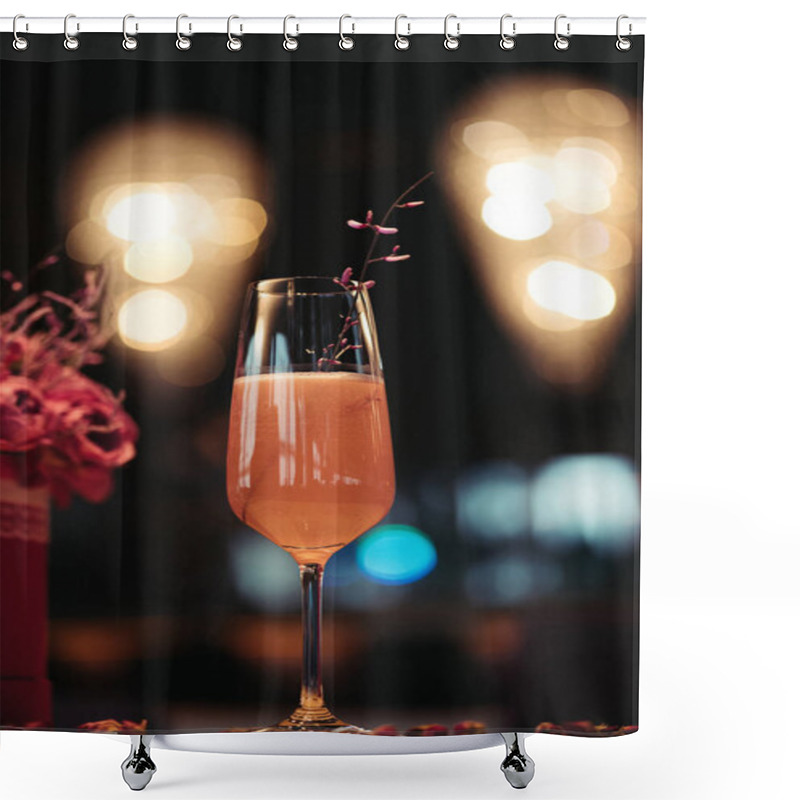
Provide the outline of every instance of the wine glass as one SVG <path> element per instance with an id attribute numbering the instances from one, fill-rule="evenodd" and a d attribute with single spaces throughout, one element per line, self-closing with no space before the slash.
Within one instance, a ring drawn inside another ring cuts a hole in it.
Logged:
<path id="1" fill-rule="evenodd" d="M 366 286 L 358 284 L 348 290 L 326 277 L 296 277 L 260 281 L 249 286 L 242 316 L 232 397 L 227 457 L 227 495 L 234 513 L 246 524 L 287 551 L 299 564 L 302 598 L 303 655 L 300 706 L 276 728 L 280 730 L 329 730 L 346 726 L 325 705 L 321 675 L 321 611 L 323 570 L 330 556 L 380 521 L 389 512 L 395 493 L 394 465 L 386 396 L 374 320 Z"/>

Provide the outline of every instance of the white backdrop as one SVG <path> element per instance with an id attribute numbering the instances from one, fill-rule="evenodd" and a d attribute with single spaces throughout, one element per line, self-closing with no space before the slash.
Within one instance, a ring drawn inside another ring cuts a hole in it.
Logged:
<path id="1" fill-rule="evenodd" d="M 640 2 L 624 7 L 602 0 L 569 2 L 569 7 L 513 2 L 499 9 L 484 0 L 404 0 L 348 0 L 346 7 L 321 0 L 298 0 L 279 6 L 243 0 L 228 8 L 218 0 L 138 0 L 135 6 L 116 0 L 85 0 L 69 7 L 61 0 L 20 0 L 19 8 L 3 7 L 3 14 L 111 16 L 132 13 L 143 16 L 312 15 L 498 15 L 647 16 L 645 159 L 641 732 L 610 741 L 534 735 L 527 744 L 537 763 L 537 775 L 527 792 L 538 800 L 685 800 L 766 796 L 780 800 L 797 797 L 796 757 L 800 734 L 798 655 L 800 532 L 797 503 L 800 448 L 798 357 L 800 159 L 793 117 L 797 70 L 791 31 L 800 29 L 798 5 L 764 1 L 745 15 L 728 3 Z M 307 758 L 204 755 L 154 751 L 159 770 L 146 793 L 165 800 L 280 798 L 460 798 L 508 797 L 511 791 L 499 771 L 501 748 L 470 753 L 395 757 Z M 0 750 L 0 795 L 6 800 L 97 800 L 128 795 L 119 770 L 128 742 L 83 734 L 3 732 Z M 5 98 L 2 113 L 10 113 L 11 98 Z"/>

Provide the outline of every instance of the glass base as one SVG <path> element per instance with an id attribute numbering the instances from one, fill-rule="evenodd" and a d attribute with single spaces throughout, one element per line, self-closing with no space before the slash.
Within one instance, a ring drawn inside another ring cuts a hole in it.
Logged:
<path id="1" fill-rule="evenodd" d="M 299 706 L 291 715 L 276 726 L 264 730 L 275 731 L 321 731 L 347 733 L 370 734 L 371 731 L 346 723 L 335 716 L 325 707 L 317 709 L 305 709 Z"/>

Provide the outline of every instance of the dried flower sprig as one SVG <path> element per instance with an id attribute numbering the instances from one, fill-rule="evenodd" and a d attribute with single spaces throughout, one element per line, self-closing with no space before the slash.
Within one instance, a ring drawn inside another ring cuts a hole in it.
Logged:
<path id="1" fill-rule="evenodd" d="M 68 296 L 45 290 L 22 297 L 23 284 L 11 272 L 2 271 L 0 278 L 9 285 L 12 306 L 0 314 L 0 477 L 9 478 L 26 487 L 47 487 L 58 505 L 65 506 L 74 492 L 94 503 L 106 499 L 113 488 L 112 471 L 134 458 L 138 428 L 122 407 L 124 393 L 115 394 L 83 373 L 81 368 L 102 362 L 102 350 L 112 331 L 101 323 L 98 307 L 103 291 L 103 273 L 86 271 L 82 287 Z M 48 256 L 33 271 L 62 263 L 57 256 Z"/>
<path id="2" fill-rule="evenodd" d="M 399 195 L 387 209 L 379 223 L 375 222 L 374 212 L 368 209 L 363 222 L 353 219 L 347 220 L 347 225 L 356 230 L 372 230 L 373 236 L 359 272 L 358 278 L 354 280 L 354 270 L 350 267 L 345 268 L 339 277 L 333 279 L 334 283 L 341 287 L 351 295 L 350 313 L 343 317 L 342 326 L 335 340 L 325 347 L 317 362 L 318 367 L 329 367 L 342 364 L 341 359 L 347 352 L 360 349 L 364 346 L 355 342 L 350 331 L 360 323 L 355 315 L 355 305 L 359 289 L 370 289 L 375 286 L 375 280 L 365 280 L 370 265 L 379 262 L 394 263 L 410 259 L 410 254 L 400 252 L 400 245 L 394 245 L 389 253 L 379 256 L 374 255 L 382 236 L 394 235 L 399 232 L 398 227 L 387 225 L 393 213 L 398 210 L 419 207 L 425 204 L 423 200 L 405 200 L 413 191 L 432 176 L 433 172 L 428 172 Z"/>
<path id="3" fill-rule="evenodd" d="M 77 370 L 86 365 L 99 364 L 102 360 L 101 351 L 113 332 L 100 325 L 97 307 L 103 291 L 105 280 L 102 271 L 90 271 L 85 272 L 83 286 L 69 296 L 47 291 L 31 294 L 20 299 L 0 315 L 0 369 L 40 381 L 49 372 L 55 377 L 57 372 L 52 368 L 67 366 Z M 8 286 L 12 295 L 19 295 L 23 288 L 22 283 L 10 271 L 4 270 L 0 277 Z M 58 255 L 50 255 L 37 264 L 32 272 L 48 268 L 60 263 Z"/>

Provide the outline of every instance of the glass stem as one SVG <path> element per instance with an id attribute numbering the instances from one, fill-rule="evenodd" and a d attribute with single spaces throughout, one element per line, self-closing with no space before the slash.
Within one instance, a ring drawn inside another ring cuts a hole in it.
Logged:
<path id="1" fill-rule="evenodd" d="M 300 569 L 302 604 L 303 656 L 300 706 L 305 710 L 317 710 L 325 708 L 321 672 L 321 617 L 323 564 L 301 564 Z"/>

